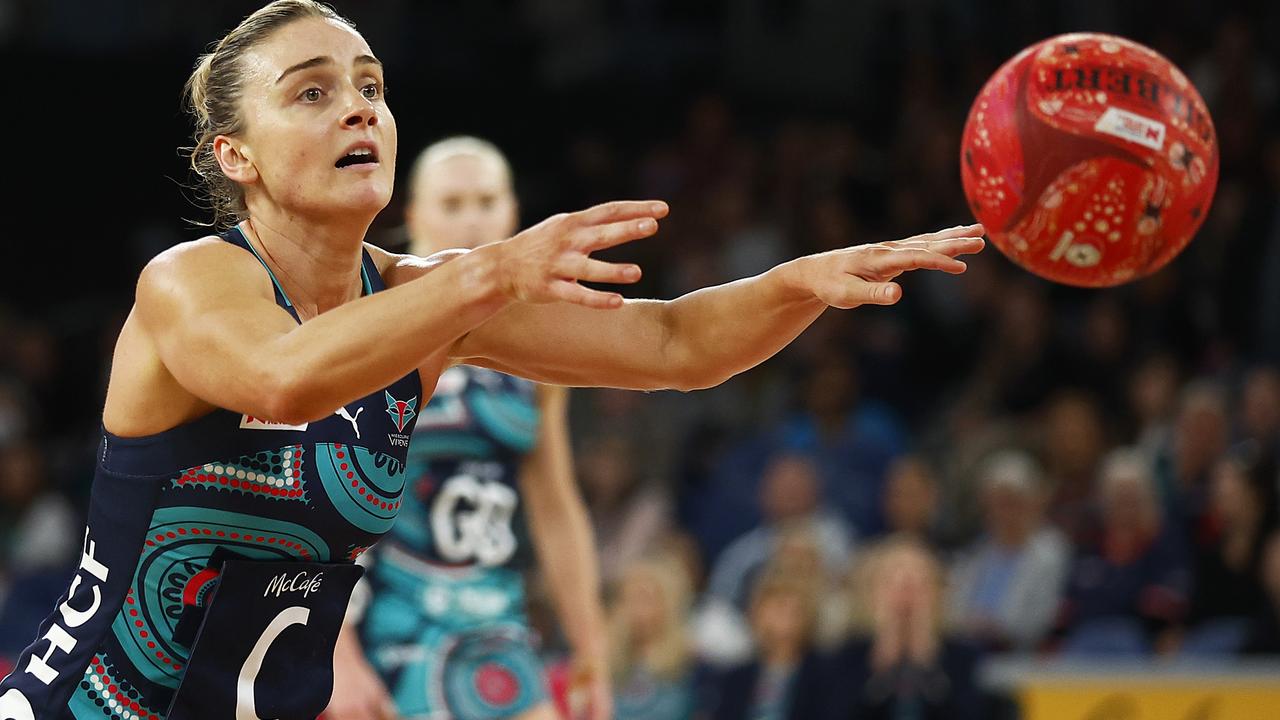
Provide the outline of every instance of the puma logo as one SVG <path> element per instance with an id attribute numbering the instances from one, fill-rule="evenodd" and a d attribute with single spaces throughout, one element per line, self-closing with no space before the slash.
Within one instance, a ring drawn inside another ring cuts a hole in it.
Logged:
<path id="1" fill-rule="evenodd" d="M 350 415 L 345 407 L 337 409 L 334 414 L 339 416 L 351 423 L 357 439 L 360 439 L 360 433 L 357 421 L 359 414 L 363 411 L 363 407 L 358 408 L 354 416 Z"/>

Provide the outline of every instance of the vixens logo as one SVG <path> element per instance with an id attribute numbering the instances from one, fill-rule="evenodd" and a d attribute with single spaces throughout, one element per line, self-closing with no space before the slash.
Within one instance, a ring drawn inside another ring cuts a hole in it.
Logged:
<path id="1" fill-rule="evenodd" d="M 385 398 L 387 403 L 387 412 L 396 426 L 398 432 L 403 433 L 404 427 L 416 416 L 417 395 L 407 401 L 396 400 L 389 392 L 384 391 Z"/>

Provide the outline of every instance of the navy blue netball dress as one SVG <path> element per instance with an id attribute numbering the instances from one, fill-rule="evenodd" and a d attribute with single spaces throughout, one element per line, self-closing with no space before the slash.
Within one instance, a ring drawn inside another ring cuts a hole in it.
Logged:
<path id="1" fill-rule="evenodd" d="M 414 372 L 318 421 L 293 426 L 220 409 L 189 423 L 148 437 L 122 438 L 103 431 L 81 561 L 68 589 L 0 688 L 0 720 L 255 720 L 313 720 L 327 706 L 332 686 L 332 651 L 352 589 L 362 571 L 353 561 L 391 527 L 402 502 L 409 440 L 422 398 L 418 374 Z M 385 288 L 374 262 L 365 251 L 361 270 L 365 294 Z M 254 252 L 238 227 L 224 234 L 222 239 Z M 273 275 L 277 302 L 297 319 L 297 314 Z"/>

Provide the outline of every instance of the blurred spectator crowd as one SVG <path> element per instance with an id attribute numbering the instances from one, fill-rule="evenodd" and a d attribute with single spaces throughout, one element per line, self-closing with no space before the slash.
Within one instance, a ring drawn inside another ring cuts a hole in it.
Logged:
<path id="1" fill-rule="evenodd" d="M 993 248 L 973 259 L 965 276 L 911 276 L 899 306 L 828 313 L 780 356 L 718 388 L 694 394 L 575 390 L 572 417 L 578 477 L 594 521 L 610 613 L 610 639 L 620 718 L 972 718 L 1000 716 L 999 700 L 985 697 L 975 671 L 985 654 L 1176 658 L 1280 654 L 1280 60 L 1255 15 L 1200 9 L 1147 35 L 1137 35 L 1182 66 L 1210 104 L 1222 149 L 1222 174 L 1214 206 L 1196 240 L 1170 268 L 1126 287 L 1088 292 L 1048 284 L 1007 263 Z M 603 92 L 580 67 L 626 68 L 626 49 L 550 44 L 557 34 L 648 17 L 663 62 L 682 68 L 701 23 L 719 26 L 725 91 L 692 93 L 669 106 L 675 121 L 648 131 L 583 127 L 554 159 L 504 136 L 529 216 L 624 196 L 666 198 L 674 209 L 659 238 L 614 252 L 647 270 L 641 294 L 666 297 L 757 272 L 799 254 L 919 233 L 969 218 L 958 180 L 958 139 L 972 95 L 1006 54 L 1059 29 L 1078 3 L 1060 2 L 1057 26 L 1011 11 L 1002 43 L 967 45 L 941 27 L 995 34 L 954 2 L 856 4 L 868 18 L 887 18 L 883 35 L 863 31 L 857 71 L 822 53 L 823 17 L 839 4 L 758 1 L 664 20 L 665 3 L 605 3 L 623 18 L 546 7 L 524 19 L 546 46 L 536 72 L 561 97 Z M 92 308 L 0 304 L 0 675 L 64 587 L 79 541 L 109 352 L 129 300 Z M 564 649 L 535 575 L 532 612 L 553 663 Z M 135 227 L 135 243 L 159 247 L 196 236 L 174 227 Z M 1100 29 L 1133 33 L 1133 17 L 1105 16 Z M 889 52 L 925 43 L 941 37 L 950 53 Z M 374 238 L 391 247 L 402 241 L 391 216 Z M 826 79 L 805 75 L 815 61 L 836 68 Z M 857 82 L 856 113 L 845 92 Z"/>

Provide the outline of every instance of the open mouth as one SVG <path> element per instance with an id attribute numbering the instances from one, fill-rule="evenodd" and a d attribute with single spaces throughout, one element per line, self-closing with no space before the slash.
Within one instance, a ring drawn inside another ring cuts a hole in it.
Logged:
<path id="1" fill-rule="evenodd" d="M 344 168 L 364 164 L 377 164 L 378 160 L 377 155 L 371 149 L 365 148 L 360 148 L 349 153 L 341 158 L 335 163 L 335 167 L 340 168 Z"/>

